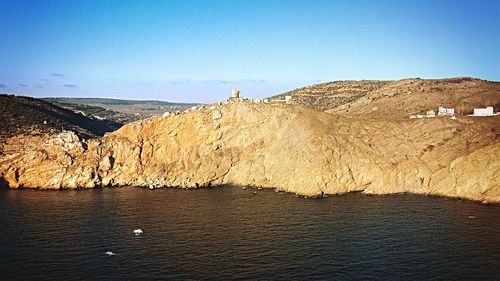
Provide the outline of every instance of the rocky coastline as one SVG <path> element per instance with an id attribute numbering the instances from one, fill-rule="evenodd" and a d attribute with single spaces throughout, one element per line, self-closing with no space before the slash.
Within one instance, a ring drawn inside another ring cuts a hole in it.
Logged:
<path id="1" fill-rule="evenodd" d="M 83 141 L 71 132 L 42 136 L 17 136 L 7 140 L 0 161 L 0 180 L 10 188 L 41 188 L 45 189 L 90 188 L 109 186 L 123 186 L 195 188 L 225 185 L 236 185 L 269 188 L 311 197 L 357 191 L 367 194 L 387 194 L 404 192 L 461 198 L 489 203 L 500 203 L 500 143 L 498 135 L 498 116 L 482 120 L 438 118 L 423 120 L 382 121 L 348 117 L 321 112 L 299 106 L 273 103 L 266 104 L 247 101 L 236 101 L 195 107 L 180 114 L 167 114 L 131 123 L 102 138 Z"/>

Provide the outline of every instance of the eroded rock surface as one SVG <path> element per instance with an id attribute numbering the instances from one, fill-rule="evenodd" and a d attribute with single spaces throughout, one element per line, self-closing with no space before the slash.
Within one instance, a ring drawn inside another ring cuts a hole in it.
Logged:
<path id="1" fill-rule="evenodd" d="M 133 185 L 137 186 L 193 188 L 229 184 L 273 188 L 308 196 L 359 191 L 372 194 L 408 192 L 465 198 L 491 202 L 500 202 L 500 164 L 498 158 L 500 150 L 498 117 L 479 119 L 452 120 L 448 118 L 394 121 L 368 120 L 344 117 L 295 106 L 276 104 L 256 104 L 248 102 L 236 102 L 214 107 L 199 107 L 182 114 L 173 114 L 151 118 L 126 125 L 109 136 L 83 143 L 73 133 L 65 133 L 45 138 L 20 136 L 9 139 L 5 145 L 4 154 L 0 159 L 0 177 L 10 188 L 66 188 Z"/>

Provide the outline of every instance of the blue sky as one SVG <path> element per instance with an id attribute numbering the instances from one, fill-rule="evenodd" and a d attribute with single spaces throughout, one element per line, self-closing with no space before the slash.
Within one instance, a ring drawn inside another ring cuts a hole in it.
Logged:
<path id="1" fill-rule="evenodd" d="M 258 1 L 252 0 L 211 1 L 207 0 L 193 1 L 46 1 L 0 0 L 0 92 L 34 96 L 109 97 L 135 99 L 153 99 L 190 102 L 210 102 L 225 99 L 233 88 L 238 88 L 248 97 L 264 97 L 309 84 L 334 80 L 397 79 L 411 77 L 434 78 L 468 76 L 500 81 L 500 1 L 402 1 Z"/>

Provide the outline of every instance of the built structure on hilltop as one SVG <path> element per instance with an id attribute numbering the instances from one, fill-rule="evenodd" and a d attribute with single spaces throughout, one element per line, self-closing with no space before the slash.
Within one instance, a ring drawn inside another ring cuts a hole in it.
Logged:
<path id="1" fill-rule="evenodd" d="M 453 116 L 455 115 L 454 108 L 450 108 L 440 107 L 438 109 L 438 116 Z"/>
<path id="2" fill-rule="evenodd" d="M 490 116 L 495 115 L 494 110 L 492 106 L 488 106 L 490 107 L 482 108 L 474 108 L 473 115 L 474 116 Z"/>
<path id="3" fill-rule="evenodd" d="M 453 118 L 454 119 L 456 119 L 455 116 L 454 108 L 450 108 L 440 107 L 438 109 L 438 116 L 449 116 Z M 431 110 L 428 110 L 425 115 L 419 114 L 414 115 L 410 115 L 410 119 L 432 118 L 436 117 L 436 115 L 435 111 Z"/>
<path id="4" fill-rule="evenodd" d="M 231 95 L 230 99 L 229 97 L 230 100 L 235 99 L 239 99 L 240 97 L 240 91 L 236 89 L 233 89 Z"/>

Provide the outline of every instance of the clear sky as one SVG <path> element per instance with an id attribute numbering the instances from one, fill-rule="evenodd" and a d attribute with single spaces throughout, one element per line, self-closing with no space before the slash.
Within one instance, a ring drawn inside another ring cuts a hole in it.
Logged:
<path id="1" fill-rule="evenodd" d="M 239 88 L 246 97 L 264 97 L 309 84 L 337 80 L 381 79 L 385 80 L 411 77 L 434 78 L 468 76 L 500 81 L 500 0 L 448 1 L 370 1 L 336 1 L 332 0 L 276 1 L 237 0 L 223 1 L 130 1 L 84 0 L 80 1 L 16 0 L 0 0 L 0 92 L 34 96 L 109 97 L 135 99 L 153 99 L 190 102 L 210 102 L 225 99 L 233 88 Z"/>

